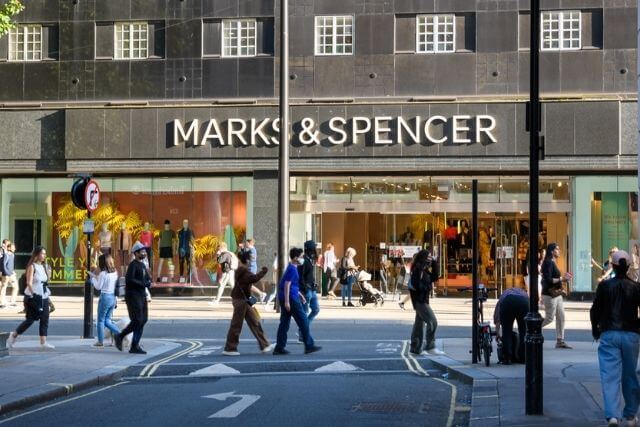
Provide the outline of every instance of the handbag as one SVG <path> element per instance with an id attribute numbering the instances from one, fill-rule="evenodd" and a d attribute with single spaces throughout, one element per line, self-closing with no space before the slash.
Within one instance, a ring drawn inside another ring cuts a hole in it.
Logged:
<path id="1" fill-rule="evenodd" d="M 256 304 L 257 302 L 257 298 L 255 296 L 251 295 L 248 297 L 247 297 L 246 301 L 249 306 L 252 306 Z"/>
<path id="2" fill-rule="evenodd" d="M 555 298 L 559 296 L 567 296 L 567 294 L 563 286 L 553 288 L 549 288 L 549 293 L 552 298 Z"/>

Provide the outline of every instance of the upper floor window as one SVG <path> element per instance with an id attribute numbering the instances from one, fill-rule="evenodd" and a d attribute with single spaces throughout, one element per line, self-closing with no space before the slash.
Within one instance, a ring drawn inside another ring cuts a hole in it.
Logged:
<path id="1" fill-rule="evenodd" d="M 148 57 L 148 44 L 149 40 L 148 23 L 115 23 L 115 59 L 143 59 Z"/>
<path id="2" fill-rule="evenodd" d="M 542 34 L 542 50 L 576 50 L 581 48 L 581 17 L 579 11 L 555 11 L 551 12 L 542 12 L 542 24 L 541 28 Z"/>
<path id="3" fill-rule="evenodd" d="M 257 33 L 256 29 L 257 25 L 255 19 L 242 19 L 240 20 L 224 20 L 222 23 L 222 56 L 227 57 L 237 57 L 256 56 Z"/>
<path id="4" fill-rule="evenodd" d="M 451 52 L 455 51 L 455 15 L 422 15 L 417 17 L 416 28 L 416 52 L 421 53 L 430 53 Z"/>
<path id="5" fill-rule="evenodd" d="M 315 51 L 316 55 L 349 55 L 353 54 L 353 16 L 317 16 L 315 19 Z"/>
<path id="6" fill-rule="evenodd" d="M 38 61 L 42 60 L 42 26 L 31 24 L 20 24 L 9 31 L 9 54 L 8 59 L 11 61 Z"/>

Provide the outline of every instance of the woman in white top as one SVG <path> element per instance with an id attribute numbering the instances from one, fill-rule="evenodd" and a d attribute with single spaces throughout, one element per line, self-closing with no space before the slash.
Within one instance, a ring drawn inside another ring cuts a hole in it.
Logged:
<path id="1" fill-rule="evenodd" d="M 326 250 L 323 255 L 323 270 L 326 274 L 327 282 L 329 285 L 328 295 L 334 298 L 336 298 L 335 290 L 339 282 L 337 275 L 337 270 L 336 266 L 338 262 L 335 254 L 334 247 L 333 243 L 327 243 Z"/>
<path id="2" fill-rule="evenodd" d="M 114 263 L 113 257 L 109 254 L 103 255 L 98 258 L 99 273 L 90 272 L 91 281 L 94 287 L 101 292 L 98 304 L 97 335 L 97 340 L 93 345 L 100 348 L 104 347 L 103 341 L 104 339 L 104 327 L 108 328 L 114 336 L 120 333 L 119 328 L 112 322 L 112 314 L 116 304 L 115 288 L 118 281 L 118 277 Z"/>
<path id="3" fill-rule="evenodd" d="M 45 264 L 46 256 L 46 252 L 45 248 L 41 246 L 37 246 L 33 251 L 26 268 L 26 287 L 24 293 L 24 308 L 26 315 L 26 319 L 20 324 L 16 330 L 12 332 L 7 340 L 7 347 L 12 348 L 18 336 L 24 333 L 35 321 L 39 321 L 39 326 L 40 344 L 43 349 L 53 349 L 55 347 L 47 342 L 47 336 L 49 320 L 49 297 L 51 294 L 48 287 L 49 273 L 49 266 Z"/>

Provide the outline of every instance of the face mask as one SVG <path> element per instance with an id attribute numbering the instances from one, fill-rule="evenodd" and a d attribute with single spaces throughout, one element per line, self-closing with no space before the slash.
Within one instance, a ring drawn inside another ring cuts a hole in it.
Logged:
<path id="1" fill-rule="evenodd" d="M 298 260 L 298 264 L 303 265 L 305 260 L 304 261 L 304 257 L 300 257 L 296 260 Z"/>

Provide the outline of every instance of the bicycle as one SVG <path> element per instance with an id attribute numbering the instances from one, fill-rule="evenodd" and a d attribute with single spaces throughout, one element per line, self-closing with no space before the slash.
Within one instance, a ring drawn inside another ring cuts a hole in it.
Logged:
<path id="1" fill-rule="evenodd" d="M 492 337 L 497 334 L 491 330 L 491 321 L 485 322 L 483 312 L 483 303 L 487 301 L 489 296 L 489 291 L 496 291 L 498 288 L 487 288 L 482 284 L 478 284 L 478 303 L 479 301 L 478 310 L 478 356 L 479 362 L 482 362 L 483 356 L 484 358 L 485 366 L 490 366 L 490 358 L 493 351 L 492 342 Z M 473 291 L 472 287 L 458 289 L 460 292 L 467 291 Z"/>

